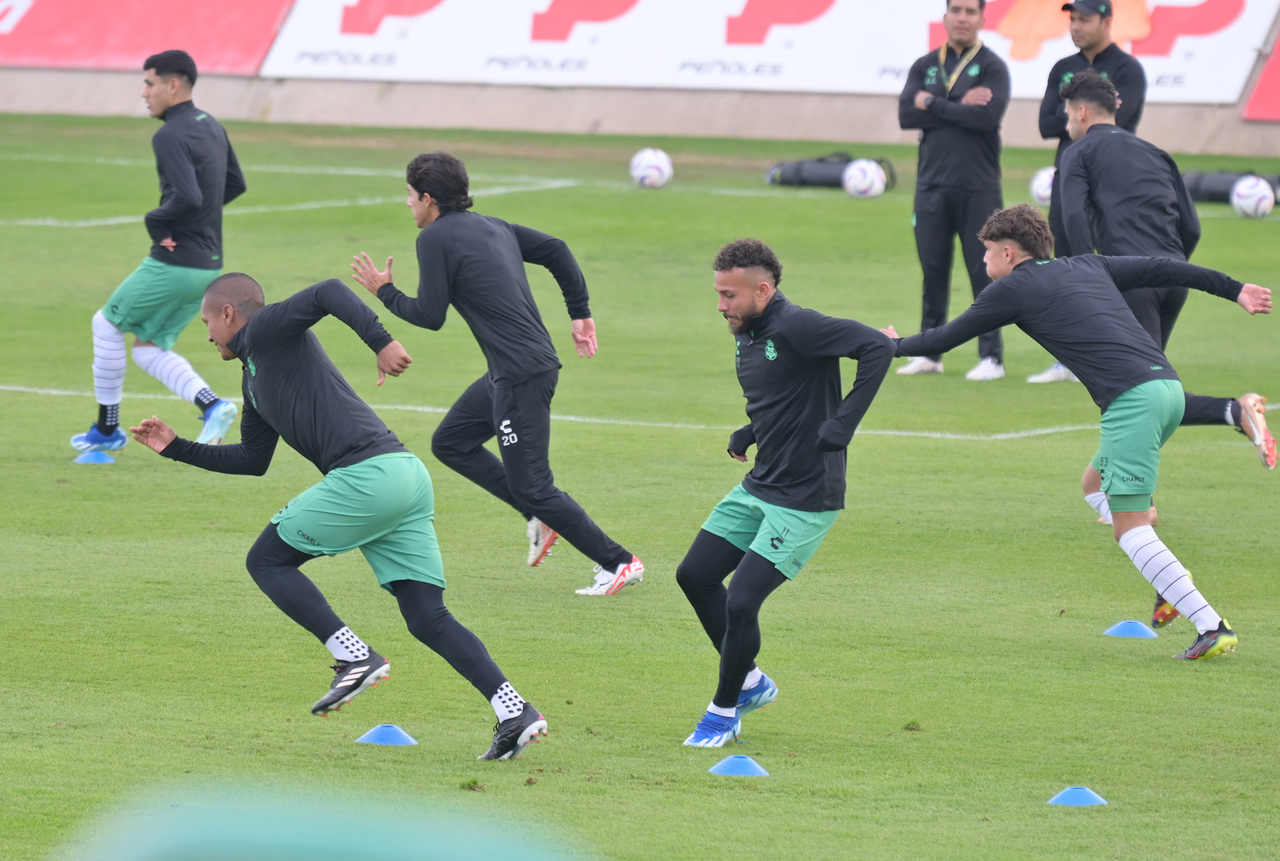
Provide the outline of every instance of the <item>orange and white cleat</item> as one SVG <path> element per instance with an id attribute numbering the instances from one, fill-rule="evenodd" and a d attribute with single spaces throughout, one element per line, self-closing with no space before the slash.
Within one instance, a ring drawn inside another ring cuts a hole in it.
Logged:
<path id="1" fill-rule="evenodd" d="M 1265 416 L 1267 399 L 1255 393 L 1248 393 L 1238 398 L 1241 408 L 1241 423 L 1239 429 L 1254 443 L 1263 466 L 1269 470 L 1274 470 L 1277 464 L 1277 453 L 1276 440 L 1268 428 Z"/>
<path id="2" fill-rule="evenodd" d="M 536 567 L 544 561 L 546 557 L 550 555 L 552 546 L 558 542 L 558 533 L 536 518 L 528 520 L 527 533 L 529 541 L 529 549 L 526 563 L 530 567 Z"/>
<path id="3" fill-rule="evenodd" d="M 594 596 L 612 596 L 628 585 L 643 581 L 644 566 L 638 556 L 632 555 L 631 562 L 620 565 L 614 570 L 605 569 L 598 565 L 593 568 L 595 577 L 592 585 L 576 590 L 576 594 Z"/>

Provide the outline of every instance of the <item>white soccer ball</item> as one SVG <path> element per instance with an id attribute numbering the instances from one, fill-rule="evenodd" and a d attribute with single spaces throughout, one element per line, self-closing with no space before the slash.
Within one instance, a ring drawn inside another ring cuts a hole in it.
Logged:
<path id="1" fill-rule="evenodd" d="M 1056 172 L 1055 167 L 1046 167 L 1037 171 L 1030 182 L 1030 191 L 1034 201 L 1041 206 L 1050 206 L 1052 190 Z"/>
<path id="2" fill-rule="evenodd" d="M 1237 214 L 1247 218 L 1265 218 L 1270 214 L 1275 204 L 1275 194 L 1268 181 L 1255 175 L 1241 177 L 1234 185 L 1230 193 L 1230 201 Z"/>
<path id="3" fill-rule="evenodd" d="M 863 199 L 878 197 L 886 191 L 887 178 L 882 166 L 874 160 L 866 159 L 857 159 L 849 163 L 845 168 L 842 175 L 842 184 L 845 191 L 852 196 Z"/>
<path id="4" fill-rule="evenodd" d="M 639 151 L 632 157 L 629 168 L 632 179 L 640 186 L 644 188 L 659 188 L 664 186 L 672 179 L 674 171 L 671 159 L 663 150 L 655 148 L 646 148 Z"/>

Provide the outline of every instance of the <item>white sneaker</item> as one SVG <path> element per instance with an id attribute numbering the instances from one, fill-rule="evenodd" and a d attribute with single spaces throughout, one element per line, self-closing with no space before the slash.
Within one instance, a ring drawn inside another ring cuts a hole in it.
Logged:
<path id="1" fill-rule="evenodd" d="M 944 364 L 940 361 L 935 361 L 927 357 L 921 356 L 913 358 L 904 366 L 898 369 L 896 373 L 900 375 L 913 375 L 935 373 L 943 373 L 944 369 Z"/>
<path id="2" fill-rule="evenodd" d="M 1077 377 L 1061 363 L 1056 363 L 1044 372 L 1039 374 L 1028 376 L 1026 382 L 1031 383 L 1072 382 L 1079 382 Z"/>
<path id="3" fill-rule="evenodd" d="M 643 580 L 644 565 L 639 558 L 633 554 L 631 562 L 619 566 L 613 571 L 607 570 L 598 565 L 593 568 L 595 575 L 594 583 L 587 587 L 576 590 L 576 594 L 594 596 L 606 596 L 613 595 L 626 586 Z"/>
<path id="4" fill-rule="evenodd" d="M 1003 378 L 1006 372 L 1002 363 L 995 359 L 988 357 L 982 359 L 976 366 L 966 373 L 965 378 L 970 381 L 989 381 Z"/>
<path id="5" fill-rule="evenodd" d="M 530 544 L 526 563 L 530 567 L 536 567 L 550 554 L 551 548 L 558 540 L 558 533 L 548 527 L 536 518 L 528 520 L 527 534 Z"/>

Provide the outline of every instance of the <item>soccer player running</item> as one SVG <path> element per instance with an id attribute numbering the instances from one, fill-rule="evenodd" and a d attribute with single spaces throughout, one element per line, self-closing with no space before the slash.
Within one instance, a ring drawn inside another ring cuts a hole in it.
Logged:
<path id="1" fill-rule="evenodd" d="M 129 439 L 118 425 L 125 373 L 125 332 L 136 335 L 132 355 L 136 364 L 175 394 L 199 408 L 204 423 L 196 441 L 208 444 L 219 444 L 237 416 L 236 404 L 218 397 L 185 358 L 171 350 L 181 333 L 199 312 L 205 287 L 222 273 L 223 263 L 221 222 L 223 206 L 246 191 L 245 181 L 224 129 L 213 117 L 193 106 L 192 90 L 197 78 L 196 64 L 184 50 L 168 50 L 145 59 L 143 97 L 151 116 L 165 122 L 152 138 L 161 190 L 161 205 L 145 215 L 145 225 L 153 241 L 149 257 L 119 286 L 92 320 L 94 381 L 99 417 L 86 432 L 70 438 L 75 451 L 114 451 L 123 448 Z"/>
<path id="2" fill-rule="evenodd" d="M 856 321 L 829 317 L 793 304 L 777 289 L 783 270 L 773 250 L 757 239 L 741 239 L 723 246 L 714 261 L 718 308 L 735 336 L 737 373 L 750 423 L 729 437 L 728 453 L 744 463 L 750 444 L 758 446 L 754 467 L 714 509 L 677 569 L 677 580 L 720 656 L 719 684 L 706 712 L 684 745 L 719 748 L 739 735 L 742 716 L 777 700 L 778 688 L 754 663 L 762 642 L 758 616 L 764 600 L 781 585 L 794 578 L 815 553 L 843 507 L 846 482 L 846 449 L 893 361 L 893 345 L 883 334 Z M 857 375 L 851 392 L 841 400 L 840 358 L 857 360 Z M 733 571 L 727 590 L 723 580 Z"/>
<path id="3" fill-rule="evenodd" d="M 407 166 L 408 203 L 420 232 L 417 241 L 419 280 L 417 299 L 408 298 L 393 284 L 391 257 L 380 272 L 366 253 L 355 257 L 354 278 L 398 317 L 417 326 L 439 331 L 452 304 L 470 327 L 487 360 L 489 370 L 462 394 L 433 434 L 432 452 L 440 461 L 514 508 L 527 522 L 528 566 L 539 565 L 559 536 L 596 563 L 593 583 L 575 591 L 583 595 L 612 595 L 643 578 L 644 564 L 596 525 L 577 502 L 555 485 L 549 462 L 550 406 L 561 366 L 530 289 L 524 267 L 526 262 L 545 266 L 558 282 L 572 320 L 572 335 L 579 357 L 592 358 L 598 347 L 585 279 L 568 246 L 559 238 L 470 211 L 469 180 L 463 162 L 448 153 L 436 152 L 417 155 Z M 483 446 L 497 435 L 501 460 Z"/>
<path id="4" fill-rule="evenodd" d="M 948 37 L 946 44 L 915 61 L 900 97 L 899 120 L 902 129 L 920 129 L 919 164 L 913 216 L 914 232 L 923 275 L 922 332 L 947 322 L 955 238 L 958 234 L 974 298 L 990 283 L 982 263 L 983 247 L 974 237 L 989 214 L 1003 207 L 1000 160 L 1001 147 L 1000 126 L 1010 99 L 1010 76 L 1005 63 L 979 40 L 986 0 L 948 0 L 943 21 Z M 979 363 L 966 374 L 967 380 L 986 381 L 1005 377 L 1001 332 L 994 330 L 979 337 Z M 905 375 L 944 372 L 941 354 L 916 358 L 896 372 Z"/>
<path id="5" fill-rule="evenodd" d="M 334 556 L 359 547 L 382 587 L 394 595 L 410 632 L 445 660 L 490 702 L 498 718 L 491 747 L 480 759 L 505 759 L 518 756 L 526 744 L 546 734 L 547 721 L 513 689 L 480 640 L 451 616 L 443 601 L 443 567 L 434 527 L 434 494 L 428 471 L 350 387 L 324 351 L 311 328 L 329 314 L 351 327 L 376 355 L 380 384 L 405 370 L 412 360 L 368 307 L 339 280 L 318 283 L 277 304 L 265 305 L 261 286 L 246 274 L 230 273 L 209 284 L 200 313 L 223 360 L 239 359 L 243 365 L 244 416 L 239 445 L 211 446 L 185 440 L 154 416 L 131 430 L 136 440 L 168 458 L 225 474 L 264 475 L 280 437 L 318 468 L 324 477 L 276 514 L 248 553 L 247 569 L 257 585 L 283 612 L 323 643 L 333 655 L 336 674 L 328 692 L 312 706 L 312 713 L 324 717 L 388 676 L 389 663 L 343 623 L 299 566 L 320 555 Z"/>
<path id="6" fill-rule="evenodd" d="M 1039 125 L 1041 136 L 1046 139 L 1059 139 L 1054 165 L 1059 171 L 1052 186 L 1049 220 L 1054 237 L 1056 256 L 1070 256 L 1071 252 L 1063 223 L 1060 172 L 1063 155 L 1073 142 L 1067 128 L 1066 105 L 1058 91 L 1078 74 L 1091 69 L 1113 82 L 1119 94 L 1115 123 L 1127 131 L 1135 134 L 1145 106 L 1146 80 L 1142 64 L 1114 43 L 1111 36 L 1114 8 L 1110 0 L 1083 0 L 1063 5 L 1062 10 L 1070 13 L 1069 34 L 1079 52 L 1059 60 L 1050 71 L 1046 91 L 1040 108 Z M 1045 371 L 1028 377 L 1030 383 L 1077 381 L 1059 362 Z M 1091 247 L 1079 253 L 1092 253 Z"/>
<path id="7" fill-rule="evenodd" d="M 1053 240 L 1048 222 L 1037 208 L 1024 204 L 994 214 L 980 231 L 993 284 L 961 315 L 946 326 L 897 340 L 897 353 L 909 357 L 953 348 L 994 327 L 1016 324 L 1078 377 L 1102 411 L 1100 446 L 1081 480 L 1085 495 L 1100 491 L 1109 506 L 1116 540 L 1145 578 L 1175 608 L 1196 626 L 1199 635 L 1190 647 L 1174 658 L 1205 659 L 1236 649 L 1237 635 L 1195 587 L 1182 564 L 1157 536 L 1152 525 L 1151 496 L 1156 489 L 1161 448 L 1178 427 L 1186 404 L 1181 384 L 1167 358 L 1130 312 L 1119 292 L 1181 283 L 1239 303 L 1249 314 L 1271 313 L 1271 291 L 1256 285 L 1242 284 L 1223 274 L 1169 258 L 1107 257 L 1087 255 L 1053 259 Z M 897 339 L 893 328 L 882 331 Z"/>

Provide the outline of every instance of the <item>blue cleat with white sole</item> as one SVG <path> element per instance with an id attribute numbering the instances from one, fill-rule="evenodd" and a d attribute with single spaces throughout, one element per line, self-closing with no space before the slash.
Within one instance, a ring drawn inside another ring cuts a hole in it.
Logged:
<path id="1" fill-rule="evenodd" d="M 739 718 L 750 712 L 764 707 L 775 702 L 778 695 L 778 689 L 775 683 L 766 675 L 762 674 L 760 681 L 752 687 L 741 691 L 737 704 L 737 714 Z"/>
<path id="2" fill-rule="evenodd" d="M 235 403 L 223 399 L 219 399 L 205 411 L 203 418 L 203 427 L 195 442 L 214 446 L 220 444 L 237 417 L 238 409 Z"/>
<path id="3" fill-rule="evenodd" d="M 117 427 L 111 435 L 103 435 L 99 430 L 95 422 L 86 433 L 74 435 L 70 441 L 72 448 L 80 453 L 102 451 L 117 451 L 124 448 L 129 440 L 121 428 Z"/>
<path id="4" fill-rule="evenodd" d="M 690 746 L 706 748 L 718 748 L 737 738 L 740 732 L 741 723 L 736 717 L 730 718 L 707 712 L 699 722 L 693 733 L 682 743 L 686 746 Z"/>

